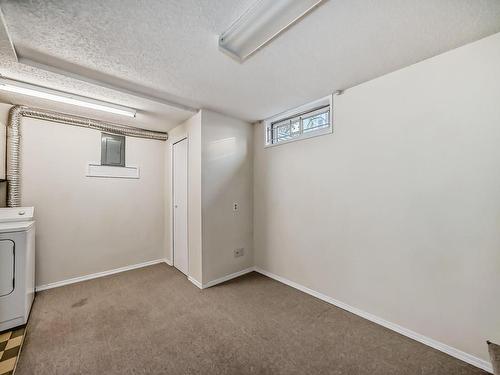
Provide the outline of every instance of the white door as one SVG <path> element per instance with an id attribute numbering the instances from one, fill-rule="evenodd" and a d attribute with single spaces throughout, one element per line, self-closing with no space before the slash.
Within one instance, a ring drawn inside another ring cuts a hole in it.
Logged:
<path id="1" fill-rule="evenodd" d="M 185 139 L 173 145 L 173 169 L 172 173 L 173 179 L 173 263 L 175 267 L 185 274 L 188 275 L 188 242 L 187 219 L 187 215 L 188 165 L 188 141 Z"/>

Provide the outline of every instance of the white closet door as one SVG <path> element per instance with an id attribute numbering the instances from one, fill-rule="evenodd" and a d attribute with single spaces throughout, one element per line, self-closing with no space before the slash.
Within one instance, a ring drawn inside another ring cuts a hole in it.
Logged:
<path id="1" fill-rule="evenodd" d="M 0 297 L 10 294 L 14 289 L 14 269 L 15 265 L 14 248 L 14 242 L 10 240 L 0 240 Z"/>
<path id="2" fill-rule="evenodd" d="M 172 174 L 173 178 L 173 262 L 175 267 L 185 274 L 188 275 L 188 238 L 187 217 L 188 185 L 188 141 L 185 139 L 173 145 L 173 170 Z"/>

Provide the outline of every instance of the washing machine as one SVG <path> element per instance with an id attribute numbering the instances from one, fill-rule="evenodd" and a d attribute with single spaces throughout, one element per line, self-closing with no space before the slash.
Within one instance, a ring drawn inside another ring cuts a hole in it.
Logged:
<path id="1" fill-rule="evenodd" d="M 0 208 L 0 332 L 7 329 L 26 324 L 34 297 L 35 291 L 35 230 L 34 207 L 22 207 L 20 208 Z"/>

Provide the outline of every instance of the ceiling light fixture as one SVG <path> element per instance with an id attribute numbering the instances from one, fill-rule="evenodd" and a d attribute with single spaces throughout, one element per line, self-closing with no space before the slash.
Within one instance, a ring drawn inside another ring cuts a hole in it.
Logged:
<path id="1" fill-rule="evenodd" d="M 131 117 L 136 117 L 136 110 L 126 107 L 89 98 L 59 91 L 6 78 L 0 78 L 0 90 L 10 92 L 31 96 L 54 101 L 77 106 L 111 113 Z"/>
<path id="2" fill-rule="evenodd" d="M 221 49 L 237 59 L 243 61 L 304 16 L 325 0 L 258 0 L 237 20 L 230 26 L 228 30 L 221 34 L 219 38 L 219 46 Z"/>

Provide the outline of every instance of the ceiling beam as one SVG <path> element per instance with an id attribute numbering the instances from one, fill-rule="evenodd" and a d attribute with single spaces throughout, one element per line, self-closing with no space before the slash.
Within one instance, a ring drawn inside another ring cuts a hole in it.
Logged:
<path id="1" fill-rule="evenodd" d="M 102 79 L 97 79 L 89 77 L 90 74 L 83 74 L 74 72 L 66 68 L 61 68 L 52 64 L 50 65 L 43 62 L 36 61 L 31 58 L 25 57 L 21 54 L 18 53 L 18 62 L 39 69 L 91 84 L 110 89 L 128 95 L 134 96 L 154 102 L 159 103 L 182 110 L 195 113 L 199 109 L 192 106 L 184 104 L 174 100 L 164 98 L 154 95 L 148 94 L 144 92 L 136 90 L 132 90 L 121 85 L 113 83 L 109 83 Z"/>

